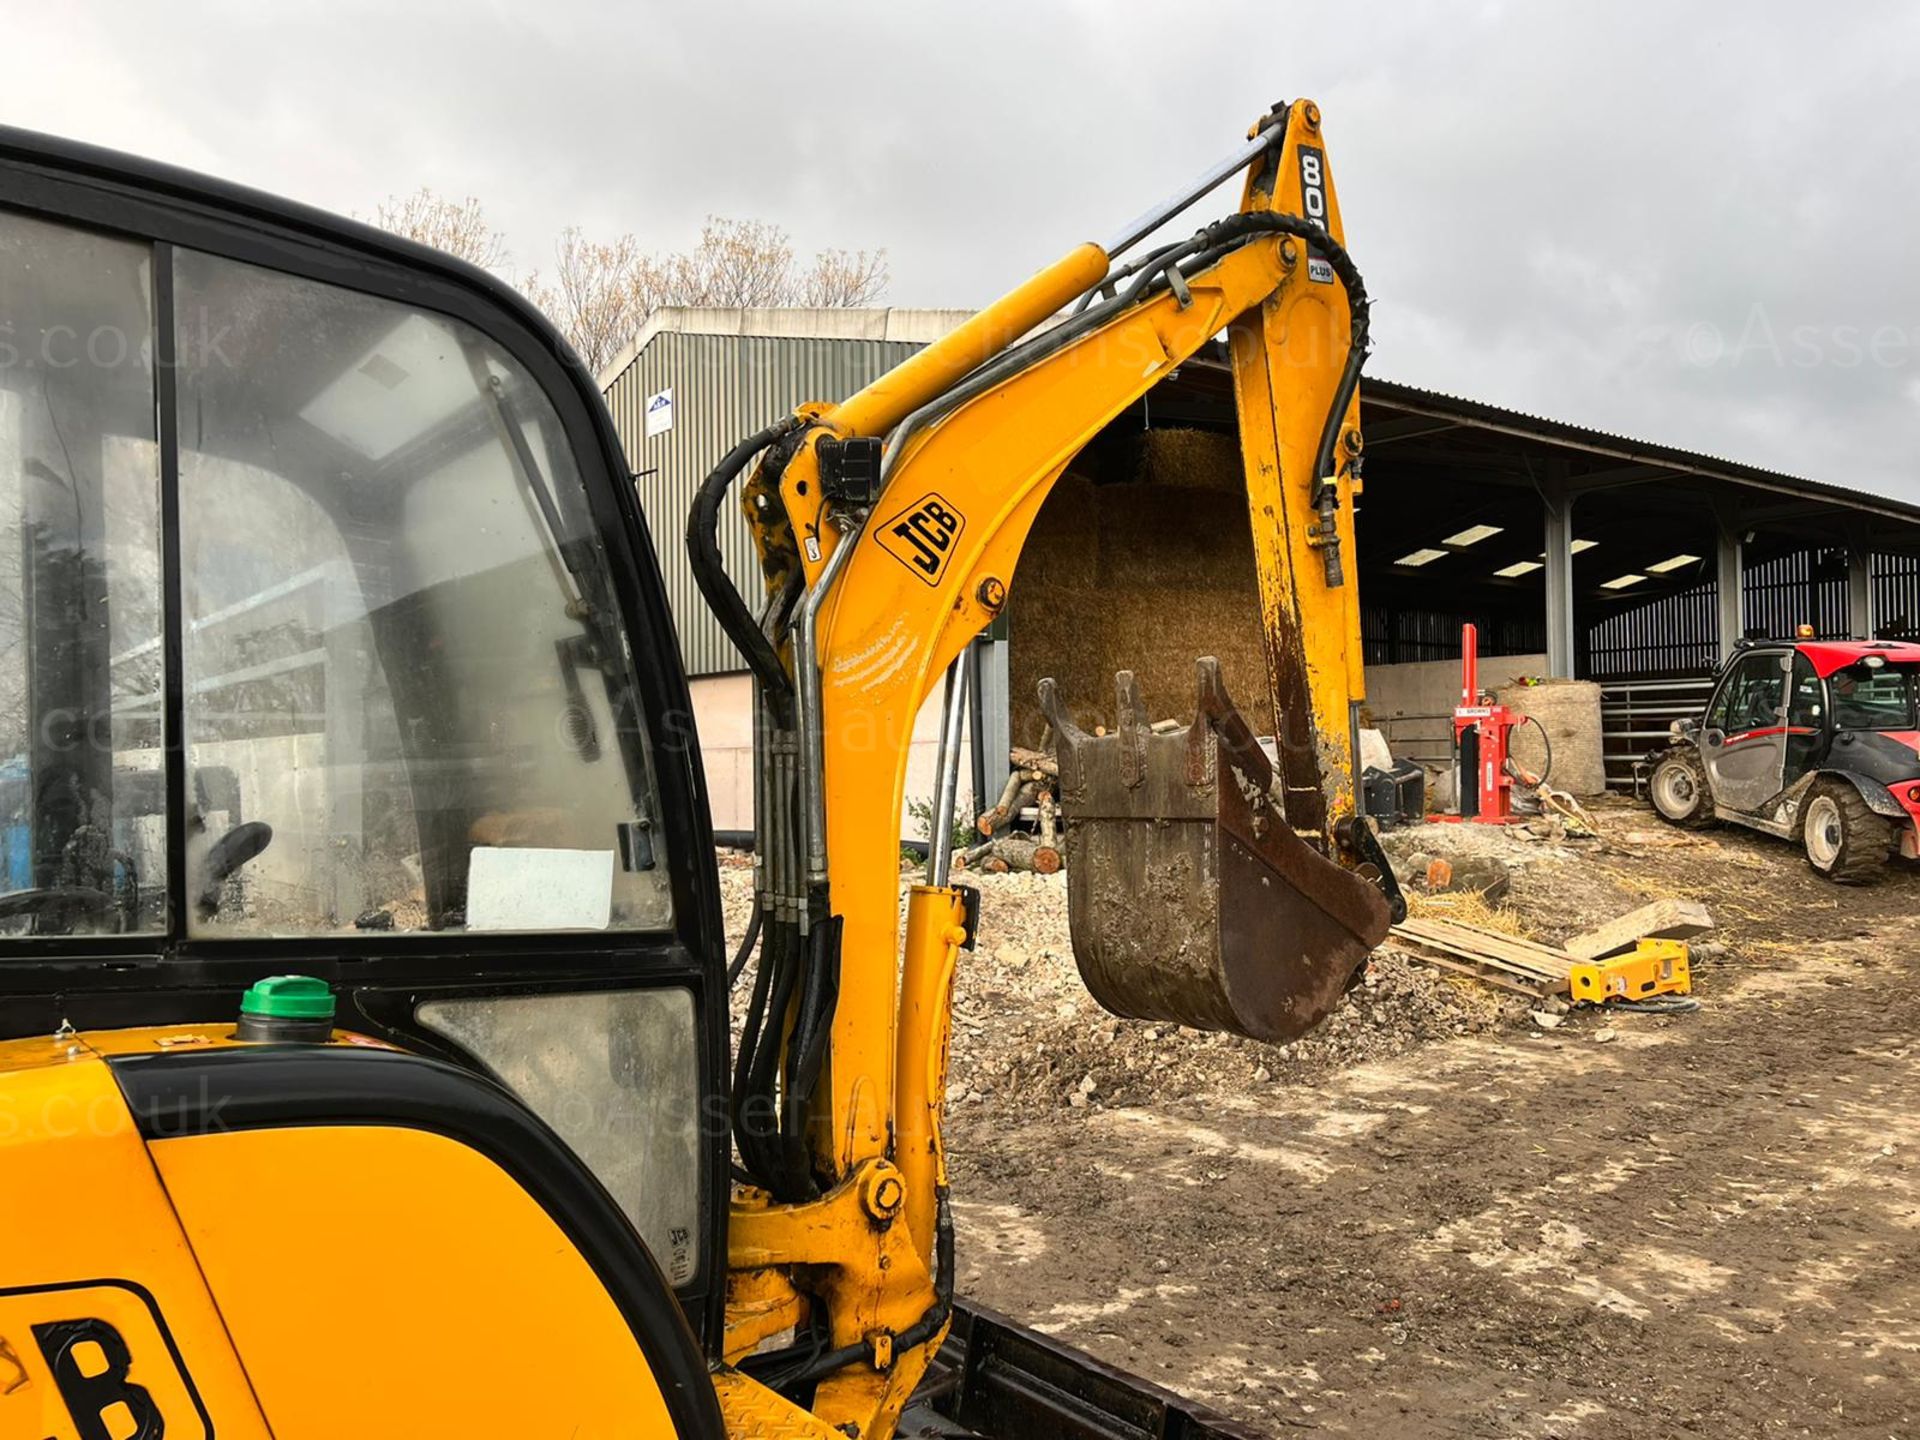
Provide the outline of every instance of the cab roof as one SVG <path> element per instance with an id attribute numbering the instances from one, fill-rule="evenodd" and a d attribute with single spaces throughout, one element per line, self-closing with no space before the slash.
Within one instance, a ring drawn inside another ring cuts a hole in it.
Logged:
<path id="1" fill-rule="evenodd" d="M 1804 641 L 1795 643 L 1794 648 L 1809 659 L 1817 675 L 1825 678 L 1870 656 L 1877 656 L 1889 663 L 1920 665 L 1920 643 L 1881 641 Z"/>

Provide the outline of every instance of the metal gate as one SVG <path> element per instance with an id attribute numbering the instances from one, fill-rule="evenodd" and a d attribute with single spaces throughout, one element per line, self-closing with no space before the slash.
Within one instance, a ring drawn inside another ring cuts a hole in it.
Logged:
<path id="1" fill-rule="evenodd" d="M 1681 678 L 1611 681 L 1601 685 L 1603 753 L 1608 789 L 1635 791 L 1634 764 L 1667 740 L 1673 720 L 1697 717 L 1704 709 L 1715 681 L 1711 675 Z"/>

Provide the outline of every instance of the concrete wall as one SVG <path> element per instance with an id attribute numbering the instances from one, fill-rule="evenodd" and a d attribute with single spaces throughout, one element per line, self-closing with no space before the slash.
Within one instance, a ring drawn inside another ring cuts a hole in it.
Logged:
<path id="1" fill-rule="evenodd" d="M 1367 707 L 1377 728 L 1383 730 L 1397 758 L 1410 759 L 1435 767 L 1450 763 L 1451 727 L 1448 719 L 1460 696 L 1461 666 L 1458 658 L 1438 661 L 1366 666 Z M 1479 665 L 1480 686 L 1488 690 L 1498 689 L 1521 676 L 1540 676 L 1547 673 L 1547 658 L 1543 653 L 1508 656 L 1482 656 Z"/>
<path id="2" fill-rule="evenodd" d="M 690 681 L 695 717 L 703 757 L 714 826 L 717 830 L 751 830 L 753 823 L 752 695 L 750 678 L 742 673 L 698 678 Z M 909 762 L 900 833 L 902 839 L 925 840 L 924 825 L 906 816 L 906 803 L 931 800 L 936 787 L 935 761 L 940 727 L 940 695 L 938 687 L 918 715 L 909 749 Z M 968 819 L 996 797 L 980 803 L 970 795 L 970 751 L 962 745 L 959 815 Z M 996 780 L 1004 777 L 1004 770 L 993 772 Z M 877 745 L 876 761 L 883 758 Z"/>
<path id="3" fill-rule="evenodd" d="M 1461 663 L 1457 658 L 1439 661 L 1368 665 L 1365 670 L 1368 706 L 1378 722 L 1388 717 L 1428 714 L 1450 714 L 1460 695 Z M 1543 676 L 1547 673 L 1545 654 L 1526 654 L 1510 656 L 1481 656 L 1479 663 L 1479 682 L 1482 690 L 1496 690 L 1523 676 Z"/>

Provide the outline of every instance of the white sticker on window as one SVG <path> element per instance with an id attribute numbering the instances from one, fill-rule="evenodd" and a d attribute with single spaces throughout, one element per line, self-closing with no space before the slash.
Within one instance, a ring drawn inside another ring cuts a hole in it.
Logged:
<path id="1" fill-rule="evenodd" d="M 469 931 L 603 930 L 609 927 L 616 856 L 613 850 L 477 847 L 470 852 L 466 918 Z"/>

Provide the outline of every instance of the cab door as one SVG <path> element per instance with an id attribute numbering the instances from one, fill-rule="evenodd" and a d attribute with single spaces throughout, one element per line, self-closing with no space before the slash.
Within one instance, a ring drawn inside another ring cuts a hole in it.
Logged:
<path id="1" fill-rule="evenodd" d="M 1729 669 L 1710 706 L 1702 746 L 1715 804 L 1744 812 L 1756 812 L 1783 789 L 1788 741 L 1787 680 L 1792 658 L 1788 652 L 1768 651 L 1744 655 Z"/>

